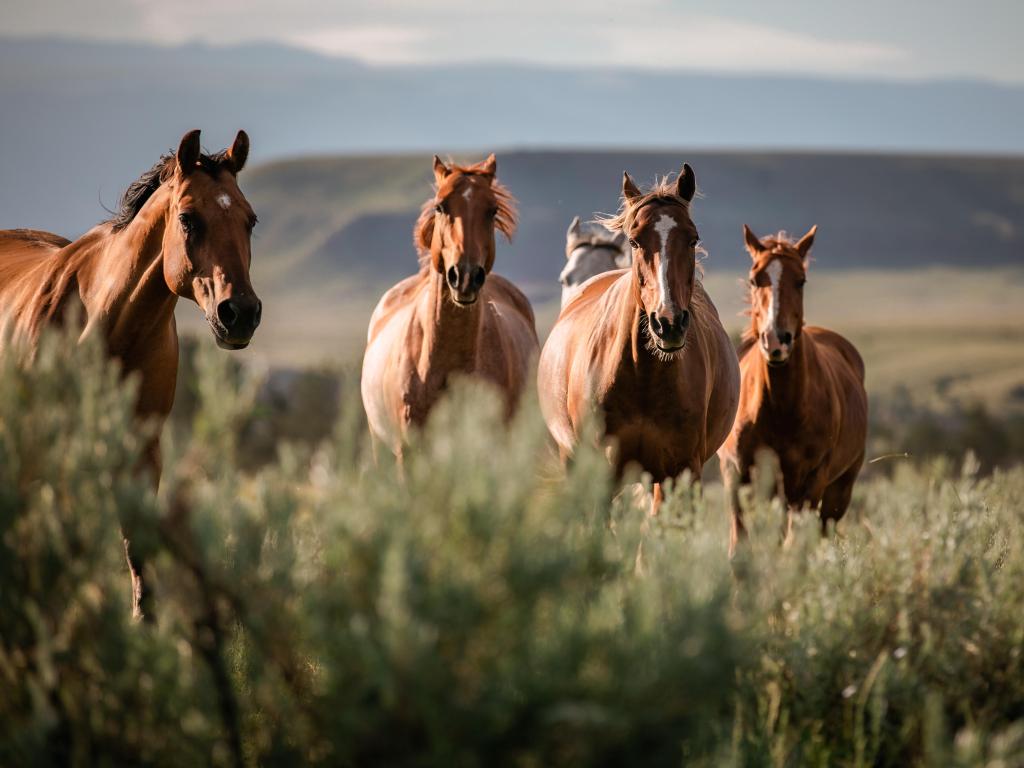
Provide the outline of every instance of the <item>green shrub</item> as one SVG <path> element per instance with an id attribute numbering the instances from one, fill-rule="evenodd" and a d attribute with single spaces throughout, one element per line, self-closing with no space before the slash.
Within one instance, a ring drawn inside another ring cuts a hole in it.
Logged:
<path id="1" fill-rule="evenodd" d="M 789 546 L 778 544 L 783 510 L 755 490 L 747 500 L 751 539 L 731 564 L 726 557 L 727 522 L 718 486 L 672 488 L 658 519 L 647 518 L 643 494 L 613 490 L 603 452 L 587 446 L 562 470 L 532 400 L 506 429 L 492 393 L 460 384 L 412 444 L 400 469 L 385 457 L 373 462 L 356 393 L 343 394 L 334 433 L 320 446 L 282 444 L 261 470 L 242 471 L 256 388 L 226 355 L 203 344 L 197 352 L 189 430 L 167 430 L 162 488 L 157 496 L 135 470 L 139 447 L 127 392 L 95 348 L 50 339 L 29 372 L 3 361 L 0 372 L 0 764 L 298 765 L 971 765 L 1024 760 L 1024 519 L 1024 470 L 954 472 L 950 461 L 904 466 L 858 485 L 852 510 L 834 535 L 822 540 L 814 520 L 801 519 Z M 152 554 L 155 623 L 131 623 L 119 521 L 131 522 Z"/>

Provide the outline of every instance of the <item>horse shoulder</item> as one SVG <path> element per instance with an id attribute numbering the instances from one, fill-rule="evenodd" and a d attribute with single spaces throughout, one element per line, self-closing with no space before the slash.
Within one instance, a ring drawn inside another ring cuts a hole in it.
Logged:
<path id="1" fill-rule="evenodd" d="M 367 343 L 371 344 L 380 332 L 396 315 L 405 309 L 411 309 L 415 297 L 423 279 L 421 275 L 413 275 L 404 279 L 387 290 L 378 302 L 371 316 L 367 334 Z"/>
<path id="2" fill-rule="evenodd" d="M 853 374 L 857 381 L 863 386 L 865 378 L 865 367 L 862 356 L 851 342 L 835 331 L 817 326 L 809 326 L 804 330 L 820 349 L 827 350 L 833 365 L 840 367 L 845 366 L 846 370 Z"/>

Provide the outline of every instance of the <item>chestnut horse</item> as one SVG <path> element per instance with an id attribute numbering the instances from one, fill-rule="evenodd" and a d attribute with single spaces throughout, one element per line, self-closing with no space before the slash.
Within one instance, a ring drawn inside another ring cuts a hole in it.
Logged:
<path id="1" fill-rule="evenodd" d="M 572 453 L 586 418 L 595 411 L 603 417 L 605 433 L 614 449 L 614 468 L 619 478 L 627 465 L 634 462 L 654 477 L 654 512 L 660 505 L 663 481 L 688 469 L 699 481 L 703 466 L 725 439 L 733 422 L 739 394 L 739 375 L 735 353 L 714 306 L 697 276 L 698 233 L 689 213 L 695 190 L 695 176 L 686 164 L 674 185 L 664 180 L 642 194 L 628 174 L 624 174 L 621 212 L 606 223 L 611 230 L 625 232 L 633 253 L 633 268 L 612 271 L 589 280 L 562 311 L 541 353 L 538 375 L 540 402 L 547 425 L 564 457 Z"/>
<path id="2" fill-rule="evenodd" d="M 757 452 L 770 448 L 779 458 L 783 493 L 788 507 L 785 530 L 788 537 L 794 512 L 804 507 L 819 508 L 823 534 L 828 520 L 840 520 L 850 503 L 853 486 L 864 459 L 868 416 L 863 360 L 853 345 L 839 334 L 823 328 L 804 325 L 803 291 L 816 227 L 794 244 L 782 234 L 761 241 L 744 225 L 745 243 L 753 261 L 749 275 L 751 324 L 744 338 L 740 362 L 742 378 L 741 400 L 735 424 L 719 455 L 732 517 L 730 554 L 734 553 L 739 538 L 745 535 L 738 495 L 739 484 L 748 482 Z"/>
<path id="3" fill-rule="evenodd" d="M 200 152 L 200 130 L 185 134 L 176 153 L 167 155 L 125 191 L 118 214 L 73 242 L 52 234 L 31 230 L 0 231 L 0 315 L 4 329 L 1 340 L 9 334 L 31 353 L 44 326 L 62 324 L 74 308 L 85 325 L 82 333 L 100 333 L 111 356 L 120 362 L 123 372 L 139 380 L 137 414 L 158 429 L 169 414 L 174 398 L 178 361 L 178 342 L 174 313 L 179 296 L 195 301 L 204 313 L 218 345 L 229 350 L 246 348 L 260 320 L 261 305 L 249 281 L 250 235 L 257 218 L 235 182 L 248 156 L 249 141 L 245 131 L 239 131 L 230 150 L 211 156 Z M 138 555 L 128 557 L 132 575 L 133 614 L 139 616 L 147 599 Z M 160 463 L 158 437 L 147 444 L 146 461 L 158 483 Z M 130 531 L 124 531 L 127 555 Z"/>
<path id="4" fill-rule="evenodd" d="M 561 304 L 563 308 L 579 291 L 583 283 L 596 275 L 615 269 L 630 267 L 632 260 L 632 252 L 628 246 L 625 234 L 621 232 L 611 232 L 599 222 L 582 222 L 578 216 L 573 219 L 566 233 L 566 263 L 559 276 L 559 280 L 562 286 Z"/>
<path id="5" fill-rule="evenodd" d="M 507 190 L 495 179 L 496 163 L 493 153 L 485 161 L 468 167 L 448 166 L 434 156 L 435 195 L 426 202 L 414 230 L 414 241 L 420 256 L 420 271 L 386 291 L 371 317 L 361 379 L 361 395 L 372 435 L 401 458 L 401 445 L 410 427 L 421 427 L 453 374 L 470 374 L 492 383 L 504 394 L 509 415 L 519 400 L 538 344 L 533 312 L 527 298 L 509 281 L 491 272 L 495 258 L 495 229 L 511 239 L 516 221 L 514 202 Z"/>

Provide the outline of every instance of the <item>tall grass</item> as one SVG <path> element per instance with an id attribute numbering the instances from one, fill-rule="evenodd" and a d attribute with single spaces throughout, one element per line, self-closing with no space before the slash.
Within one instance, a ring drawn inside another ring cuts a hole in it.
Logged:
<path id="1" fill-rule="evenodd" d="M 822 539 L 813 520 L 803 520 L 787 548 L 778 544 L 782 510 L 755 487 L 747 497 L 752 539 L 734 562 L 725 557 L 727 525 L 718 488 L 675 487 L 658 519 L 647 519 L 640 494 L 614 492 L 602 451 L 585 446 L 564 471 L 555 459 L 534 402 L 507 429 L 489 392 L 459 386 L 410 449 L 401 472 L 389 461 L 372 462 L 358 402 L 344 401 L 332 437 L 316 449 L 282 444 L 274 461 L 253 473 L 238 469 L 255 389 L 219 352 L 200 349 L 193 429 L 167 435 L 164 480 L 157 496 L 135 469 L 140 446 L 130 416 L 131 397 L 95 348 L 48 339 L 31 370 L 0 365 L 0 765 L 295 765 L 1015 765 L 1024 762 L 1024 519 L 1024 470 L 978 475 L 969 460 L 959 468 L 945 459 L 863 482 L 837 535 Z M 132 624 L 119 530 L 123 523 L 150 556 L 157 610 L 154 624 Z"/>

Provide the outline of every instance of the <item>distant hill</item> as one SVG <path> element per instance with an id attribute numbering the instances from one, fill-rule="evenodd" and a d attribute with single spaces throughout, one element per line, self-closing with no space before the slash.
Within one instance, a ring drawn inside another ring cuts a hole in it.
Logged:
<path id="1" fill-rule="evenodd" d="M 0 227 L 31 226 L 77 236 L 101 216 L 100 201 L 112 207 L 122 189 L 190 128 L 202 127 L 208 149 L 221 149 L 241 126 L 253 136 L 253 162 L 321 153 L 441 152 L 522 148 L 678 147 L 688 149 L 882 150 L 915 152 L 1024 153 L 1024 88 L 979 82 L 909 82 L 713 74 L 690 71 L 557 69 L 511 64 L 374 67 L 271 44 L 214 47 L 195 44 L 172 46 L 0 38 Z M 594 175 L 599 190 L 605 190 L 605 177 Z"/>
<path id="2" fill-rule="evenodd" d="M 512 245 L 500 244 L 496 269 L 520 283 L 539 301 L 551 297 L 562 264 L 565 228 L 573 216 L 615 211 L 622 169 L 645 181 L 679 168 L 684 158 L 694 166 L 702 196 L 695 204 L 694 216 L 709 254 L 707 266 L 730 272 L 747 268 L 739 228 L 746 222 L 760 235 L 782 229 L 798 235 L 817 223 L 816 269 L 904 269 L 938 265 L 975 267 L 1024 264 L 1024 159 L 820 154 L 772 154 L 673 152 L 551 152 L 508 152 L 499 154 L 499 176 L 520 202 L 520 228 Z M 284 288 L 339 279 L 368 284 L 390 283 L 416 269 L 411 230 L 420 206 L 430 192 L 430 155 L 322 158 L 268 164 L 245 174 L 242 185 L 261 217 L 256 251 L 266 278 Z"/>

